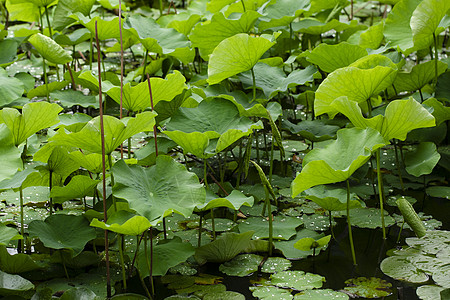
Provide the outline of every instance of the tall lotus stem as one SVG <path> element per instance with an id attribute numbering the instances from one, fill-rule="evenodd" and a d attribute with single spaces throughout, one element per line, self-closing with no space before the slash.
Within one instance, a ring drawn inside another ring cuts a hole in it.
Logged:
<path id="1" fill-rule="evenodd" d="M 438 55 L 437 42 L 437 38 L 434 32 L 433 33 L 434 45 L 435 55 L 434 59 L 435 63 L 435 77 L 434 81 L 435 85 L 437 84 L 438 74 Z"/>
<path id="2" fill-rule="evenodd" d="M 383 191 L 383 187 L 382 176 L 380 168 L 380 160 L 381 150 L 382 149 L 378 148 L 376 153 L 377 173 L 378 188 L 380 205 L 381 217 L 382 228 L 383 236 L 383 240 L 386 240 L 386 233 L 384 215 L 384 199 L 383 195 L 384 195 Z"/>
<path id="3" fill-rule="evenodd" d="M 252 100 L 253 102 L 256 98 L 256 80 L 253 68 L 252 66 L 251 71 L 253 84 L 252 88 L 253 86 L 253 96 Z"/>
<path id="4" fill-rule="evenodd" d="M 120 118 L 121 120 L 123 116 L 123 86 L 124 66 L 124 53 L 123 46 L 122 25 L 122 19 L 121 21 L 122 15 L 122 5 L 121 7 L 122 2 L 123 1 L 119 0 L 119 25 L 120 45 L 121 51 L 120 58 L 121 62 L 120 91 L 120 106 L 119 110 Z M 123 158 L 123 144 L 121 144 L 120 149 L 121 155 L 122 160 Z M 129 148 L 129 154 L 130 152 L 131 148 L 130 150 Z"/>
<path id="5" fill-rule="evenodd" d="M 19 189 L 20 205 L 20 210 L 21 226 L 20 228 L 21 234 L 24 239 L 24 240 L 21 240 L 20 247 L 20 252 L 23 253 L 24 253 L 24 246 L 25 242 L 24 229 L 24 217 L 23 198 L 23 191 L 22 184 Z"/>
<path id="6" fill-rule="evenodd" d="M 269 240 L 268 251 L 270 257 L 272 254 L 273 235 L 273 222 L 272 215 L 271 206 L 268 188 L 265 185 L 264 187 L 266 196 L 266 200 L 267 212 L 269 224 Z"/>
<path id="7" fill-rule="evenodd" d="M 120 234 L 119 234 L 118 238 L 119 246 L 118 244 L 119 250 L 120 262 L 122 271 L 122 275 L 123 287 L 126 292 L 127 288 L 126 275 L 125 267 L 123 251 L 123 247 L 124 235 Z"/>
<path id="8" fill-rule="evenodd" d="M 98 34 L 97 21 L 95 21 L 95 35 L 97 47 L 98 78 L 99 84 L 99 98 L 100 120 L 101 139 L 102 153 L 102 176 L 103 174 L 102 182 L 102 186 L 103 190 L 102 194 L 103 202 L 103 209 L 104 221 L 106 224 L 107 218 L 106 195 L 106 172 L 105 149 L 105 140 L 104 133 L 103 114 L 102 95 L 101 76 L 101 66 L 100 47 L 99 43 Z M 110 274 L 109 251 L 108 232 L 106 229 L 104 232 L 105 246 L 105 252 L 107 283 L 107 297 L 110 298 L 111 296 L 111 285 Z"/>
<path id="9" fill-rule="evenodd" d="M 350 244 L 351 248 L 353 263 L 356 267 L 357 264 L 356 261 L 356 257 L 355 253 L 353 240 L 352 233 L 351 223 L 350 218 L 350 188 L 349 181 L 348 179 L 346 180 L 347 186 L 347 205 L 346 209 L 347 215 L 347 220 L 349 235 Z"/>

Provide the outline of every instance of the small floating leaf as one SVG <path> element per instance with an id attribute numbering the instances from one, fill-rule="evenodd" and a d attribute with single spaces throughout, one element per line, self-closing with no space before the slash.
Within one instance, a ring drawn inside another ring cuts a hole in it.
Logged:
<path id="1" fill-rule="evenodd" d="M 292 294 L 287 290 L 280 288 L 272 286 L 258 286 L 254 287 L 250 287 L 253 296 L 259 298 L 257 299 L 266 300 L 278 299 L 281 300 L 292 300 L 293 298 Z"/>
<path id="2" fill-rule="evenodd" d="M 252 254 L 243 254 L 237 256 L 230 261 L 224 263 L 224 264 L 220 265 L 219 270 L 224 273 L 230 276 L 237 276 L 241 277 L 246 276 L 258 270 L 258 267 L 264 257 L 258 255 Z"/>
<path id="3" fill-rule="evenodd" d="M 346 285 L 345 290 L 351 293 L 360 297 L 371 298 L 376 298 L 385 297 L 392 294 L 391 288 L 392 284 L 382 279 L 373 277 L 370 278 L 362 277 L 350 279 L 345 281 Z"/>
<path id="4" fill-rule="evenodd" d="M 272 284 L 281 287 L 287 287 L 292 288 L 298 290 L 312 289 L 317 288 L 321 288 L 326 278 L 316 274 L 306 273 L 302 271 L 283 271 L 272 275 L 270 277 Z"/>
<path id="5" fill-rule="evenodd" d="M 345 294 L 345 293 L 334 291 L 330 289 L 320 289 L 316 290 L 306 290 L 299 293 L 294 296 L 294 300 L 310 300 L 308 299 L 315 300 L 323 300 L 336 299 L 340 299 L 344 300 L 349 299 L 348 295 Z"/>

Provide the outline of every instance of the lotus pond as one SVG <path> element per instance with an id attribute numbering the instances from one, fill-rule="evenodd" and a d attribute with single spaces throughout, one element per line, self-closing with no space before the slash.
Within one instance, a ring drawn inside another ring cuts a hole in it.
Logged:
<path id="1" fill-rule="evenodd" d="M 326 299 L 373 298 L 394 299 L 450 299 L 450 209 L 448 179 L 450 152 L 448 136 L 450 89 L 449 52 L 450 1 L 444 0 L 194 0 L 190 1 L 50 0 L 0 0 L 0 295 L 5 299 Z"/>

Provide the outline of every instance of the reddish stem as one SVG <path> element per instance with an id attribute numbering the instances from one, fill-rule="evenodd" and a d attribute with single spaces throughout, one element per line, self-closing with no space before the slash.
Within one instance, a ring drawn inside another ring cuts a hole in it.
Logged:
<path id="1" fill-rule="evenodd" d="M 147 79 L 149 88 L 149 92 L 151 105 L 152 113 L 154 110 L 153 100 L 152 93 L 151 84 L 149 75 L 147 72 Z M 155 146 L 156 158 L 158 155 L 157 136 L 156 127 L 156 123 L 153 128 L 154 139 L 155 143 Z"/>

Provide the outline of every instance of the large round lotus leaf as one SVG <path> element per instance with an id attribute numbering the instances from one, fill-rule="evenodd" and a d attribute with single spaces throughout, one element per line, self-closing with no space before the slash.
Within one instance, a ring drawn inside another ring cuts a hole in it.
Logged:
<path id="1" fill-rule="evenodd" d="M 0 269 L 10 274 L 17 274 L 30 271 L 36 270 L 42 268 L 42 265 L 37 263 L 32 259 L 30 255 L 21 253 L 12 255 L 8 252 L 7 248 L 3 246 L 0 246 Z"/>
<path id="2" fill-rule="evenodd" d="M 146 169 L 140 166 L 135 165 L 129 166 L 122 160 L 118 161 L 112 169 L 116 184 L 113 189 L 113 196 L 127 200 L 131 209 L 135 210 L 139 214 L 145 217 L 151 222 L 162 217 L 169 215 L 174 211 L 186 217 L 190 216 L 193 210 L 197 205 L 201 205 L 205 200 L 205 190 L 194 173 L 188 172 L 184 166 L 178 163 L 168 156 L 160 155 L 156 160 L 156 165 Z"/>
<path id="3" fill-rule="evenodd" d="M 50 38 L 39 33 L 32 35 L 29 39 L 29 41 L 44 58 L 51 62 L 55 64 L 65 64 L 72 61 L 72 56 L 67 52 L 63 48 Z"/>
<path id="4" fill-rule="evenodd" d="M 215 217 L 214 219 L 214 223 L 215 231 L 218 232 L 223 232 L 231 230 L 231 229 L 237 225 L 236 223 L 229 219 L 223 218 L 219 218 Z M 203 224 L 203 228 L 207 230 L 212 231 L 212 219 L 207 219 Z"/>
<path id="5" fill-rule="evenodd" d="M 289 25 L 292 21 L 306 10 L 310 9 L 310 1 L 306 0 L 299 1 L 295 0 L 289 0 L 285 1 L 277 1 L 273 3 L 271 2 L 267 5 L 263 11 L 263 15 L 260 19 L 258 26 L 259 30 L 263 31 L 267 29 L 276 27 L 285 26 Z"/>
<path id="6" fill-rule="evenodd" d="M 432 277 L 433 279 L 437 284 L 446 288 L 450 288 L 450 283 L 448 279 L 449 277 L 450 279 L 450 266 L 448 265 L 445 266 L 434 272 L 433 271 Z"/>
<path id="7" fill-rule="evenodd" d="M 224 291 L 226 292 L 210 293 L 206 294 L 203 298 L 203 300 L 220 300 L 224 299 L 231 300 L 245 300 L 245 296 L 240 293 L 232 291 Z"/>
<path id="8" fill-rule="evenodd" d="M 153 276 L 162 276 L 166 274 L 169 268 L 173 267 L 186 260 L 194 254 L 195 250 L 191 244 L 182 242 L 180 238 L 176 237 L 173 239 L 160 241 L 157 245 L 153 246 Z M 139 274 L 142 278 L 149 276 L 149 271 L 145 255 L 144 246 L 142 242 L 137 259 L 137 263 Z M 148 250 L 149 260 L 151 259 L 151 254 Z"/>
<path id="9" fill-rule="evenodd" d="M 309 237 L 314 239 L 318 239 L 324 236 L 324 234 L 320 234 L 315 231 L 307 229 L 300 229 L 297 233 L 291 240 L 287 241 L 274 241 L 275 248 L 281 251 L 286 258 L 293 260 L 305 258 L 310 255 L 313 255 L 313 251 L 302 251 L 295 248 L 294 245 L 298 240 L 304 238 Z"/>
<path id="10" fill-rule="evenodd" d="M 213 15 L 209 23 L 198 23 L 192 31 L 189 37 L 192 43 L 192 47 L 198 47 L 202 56 L 205 60 L 209 60 L 209 54 L 211 54 L 216 46 L 225 39 L 240 33 L 246 33 L 253 29 L 254 24 L 260 15 L 258 12 L 250 10 L 242 13 L 239 19 L 228 19 L 220 12 Z"/>
<path id="11" fill-rule="evenodd" d="M 431 81 L 435 78 L 435 61 L 430 61 L 418 64 L 412 67 L 411 71 L 407 73 L 405 72 L 399 72 L 393 84 L 397 93 L 406 91 L 411 92 L 416 91 L 422 88 Z M 445 62 L 438 61 L 438 76 L 445 72 L 447 70 L 448 66 Z"/>
<path id="12" fill-rule="evenodd" d="M 223 80 L 242 72 L 249 70 L 254 66 L 265 52 L 275 44 L 274 40 L 279 34 L 274 36 L 262 35 L 258 37 L 252 37 L 249 35 L 244 33 L 240 33 L 226 39 L 219 43 L 210 56 L 208 67 L 208 82 L 210 85 L 218 83 Z"/>
<path id="13" fill-rule="evenodd" d="M 74 287 L 64 292 L 64 294 L 59 298 L 62 300 L 83 300 L 85 299 L 100 300 L 101 298 L 97 296 L 94 292 L 89 289 L 85 287 Z"/>
<path id="14" fill-rule="evenodd" d="M 337 131 L 337 140 L 330 143 L 323 148 L 313 150 L 306 155 L 303 161 L 303 168 L 300 174 L 294 180 L 291 185 L 293 198 L 301 192 L 316 185 L 339 182 L 347 179 L 359 168 L 367 162 L 373 151 L 385 145 L 385 141 L 378 131 L 371 128 L 364 129 L 350 128 Z"/>
<path id="15" fill-rule="evenodd" d="M 309 215 L 305 215 L 305 213 L 302 217 L 304 223 L 304 227 L 307 229 L 318 231 L 325 231 L 329 229 L 330 227 L 330 223 L 329 218 L 328 216 L 315 214 Z M 336 224 L 336 222 L 332 220 L 332 226 Z"/>
<path id="16" fill-rule="evenodd" d="M 70 153 L 71 156 L 73 160 L 77 162 L 81 167 L 93 173 L 97 174 L 102 172 L 102 155 L 99 153 L 91 153 L 87 154 L 80 151 L 75 151 Z M 109 163 L 107 159 L 105 168 L 109 169 Z"/>
<path id="17" fill-rule="evenodd" d="M 106 223 L 102 222 L 95 218 L 91 221 L 90 226 L 97 227 L 106 230 L 119 233 L 125 235 L 131 235 L 135 236 L 141 234 L 145 231 L 151 227 L 151 225 L 147 218 L 139 216 L 127 211 L 121 210 L 116 212 L 109 216 Z"/>
<path id="18" fill-rule="evenodd" d="M 261 122 L 253 123 L 248 117 L 240 117 L 238 108 L 230 101 L 223 99 L 216 98 L 208 101 L 202 101 L 198 107 L 194 108 L 182 108 L 178 109 L 166 125 L 166 130 L 164 133 L 177 143 L 186 151 L 194 154 L 200 157 L 205 158 L 221 151 L 242 137 L 251 134 L 253 130 L 262 128 Z M 212 153 L 205 154 L 206 150 Z M 213 144 L 213 139 L 216 144 Z"/>
<path id="19" fill-rule="evenodd" d="M 254 231 L 249 231 L 241 234 L 231 233 L 226 233 L 217 238 L 215 241 L 196 249 L 195 259 L 201 263 L 208 261 L 213 262 L 225 262 L 230 260 L 243 251 L 248 248 L 251 239 Z"/>
<path id="20" fill-rule="evenodd" d="M 303 222 L 300 218 L 294 217 L 278 216 L 273 217 L 273 238 L 280 240 L 288 240 L 296 234 L 296 228 L 303 224 Z M 240 223 L 238 227 L 240 232 L 246 232 L 250 230 L 254 231 L 254 238 L 269 238 L 269 222 L 266 218 L 260 217 L 251 217 L 244 220 Z"/>
<path id="21" fill-rule="evenodd" d="M 89 95 L 85 95 L 80 91 L 75 91 L 71 89 L 67 90 L 57 90 L 50 93 L 50 97 L 54 100 L 58 100 L 64 108 L 70 108 L 73 106 L 78 105 L 84 107 L 91 107 L 97 109 L 99 108 L 99 102 L 96 96 Z"/>
<path id="22" fill-rule="evenodd" d="M 104 124 L 105 151 L 107 155 L 113 152 L 124 141 L 136 134 L 145 131 L 153 131 L 156 113 L 147 111 L 139 114 L 132 118 L 124 118 L 120 120 L 112 116 L 106 115 L 103 120 Z M 100 117 L 95 117 L 84 126 L 80 131 L 67 134 L 64 130 L 58 130 L 57 134 L 50 139 L 51 140 L 61 145 L 65 145 L 79 148 L 96 153 L 102 153 L 100 125 Z"/>
<path id="23" fill-rule="evenodd" d="M 340 22 L 336 19 L 332 19 L 330 22 L 324 23 L 316 19 L 312 18 L 303 18 L 298 22 L 293 22 L 292 27 L 293 31 L 315 35 L 319 35 L 323 33 L 327 32 L 333 29 L 339 32 L 347 29 L 362 30 L 367 28 L 367 25 L 358 24 L 357 20 L 353 20 L 349 23 Z M 331 3 L 335 1 L 319 1 L 322 3 Z M 314 3 L 320 3 L 319 2 Z"/>
<path id="24" fill-rule="evenodd" d="M 288 260 L 284 258 L 278 257 L 269 257 L 262 266 L 261 268 L 261 272 L 268 273 L 275 273 L 283 271 L 289 269 L 291 266 L 291 262 Z"/>
<path id="25" fill-rule="evenodd" d="M 33 289 L 34 289 L 34 284 L 29 281 L 18 275 L 13 275 L 0 271 L 0 295 L 6 296 L 7 295 L 12 295 Z"/>
<path id="26" fill-rule="evenodd" d="M 5 123 L 13 135 L 14 144 L 17 146 L 26 141 L 26 139 L 40 130 L 47 128 L 58 123 L 59 122 L 58 113 L 63 109 L 59 105 L 46 102 L 32 102 L 23 106 L 22 113 L 21 115 L 18 110 L 11 108 L 3 108 L 0 112 L 0 123 Z"/>
<path id="27" fill-rule="evenodd" d="M 380 214 L 381 216 L 380 210 L 375 208 L 356 208 L 350 211 L 351 223 L 354 226 L 362 228 L 370 228 L 374 229 L 378 227 L 382 227 Z M 384 212 L 385 216 L 384 217 L 385 226 L 390 226 L 395 224 L 395 220 L 385 211 Z M 345 216 L 347 214 L 344 212 Z"/>
<path id="28" fill-rule="evenodd" d="M 273 286 L 257 286 L 255 287 L 250 287 L 250 291 L 252 291 L 252 295 L 257 298 L 263 300 L 271 300 L 275 298 L 281 300 L 292 300 L 293 298 L 292 294 L 288 291 L 284 289 L 275 287 Z"/>
<path id="29" fill-rule="evenodd" d="M 316 65 L 321 69 L 326 72 L 330 73 L 340 68 L 348 66 L 357 60 L 367 55 L 367 51 L 358 45 L 354 45 L 343 42 L 336 45 L 331 45 L 323 43 L 316 47 L 309 53 L 305 55 L 307 60 L 312 63 Z"/>
<path id="30" fill-rule="evenodd" d="M 208 190 L 206 194 L 206 201 L 204 204 L 197 206 L 197 209 L 204 211 L 214 208 L 221 207 L 227 207 L 234 210 L 237 210 L 243 205 L 250 207 L 252 207 L 254 202 L 254 196 L 247 197 L 241 192 L 237 190 L 233 190 L 229 195 L 223 198 L 217 198 L 217 196 Z"/>
<path id="31" fill-rule="evenodd" d="M 381 262 L 380 267 L 383 273 L 397 280 L 401 280 L 410 282 L 415 283 L 422 283 L 428 281 L 429 277 L 425 273 L 418 269 L 412 264 L 407 260 L 407 257 L 396 256 L 392 256 L 385 259 Z"/>
<path id="32" fill-rule="evenodd" d="M 260 62 L 254 66 L 255 82 L 257 87 L 263 90 L 266 97 L 270 99 L 280 93 L 285 92 L 290 88 L 294 88 L 296 86 L 303 85 L 308 82 L 312 82 L 314 79 L 313 75 L 318 71 L 314 66 L 308 66 L 307 68 L 295 70 L 287 76 L 286 75 L 282 68 L 278 67 L 270 66 L 264 63 Z M 253 80 L 251 72 L 245 72 L 239 75 L 240 81 L 249 88 L 253 86 Z"/>
<path id="33" fill-rule="evenodd" d="M 306 273 L 302 271 L 283 271 L 277 273 L 270 276 L 271 283 L 277 286 L 282 287 L 291 288 L 297 290 L 305 290 L 310 289 L 321 288 L 326 278 L 316 274 Z"/>
<path id="34" fill-rule="evenodd" d="M 450 8 L 450 2 L 443 0 L 426 0 L 418 4 L 411 17 L 410 24 L 412 31 L 414 46 L 418 49 L 423 49 L 429 47 L 432 43 L 434 34 L 438 35 L 438 34 L 446 29 L 443 27 L 439 27 L 440 23 Z"/>
<path id="35" fill-rule="evenodd" d="M 337 299 L 341 299 L 345 300 L 350 299 L 348 295 L 344 293 L 335 291 L 328 289 L 320 289 L 316 290 L 306 290 L 296 294 L 295 293 L 294 300 L 322 300 Z"/>
<path id="36" fill-rule="evenodd" d="M 326 185 L 321 185 L 309 189 L 304 192 L 307 194 L 306 198 L 313 201 L 320 206 L 325 209 L 331 211 L 336 211 L 345 210 L 347 207 L 347 191 L 343 189 L 328 189 Z M 350 209 L 358 207 L 361 207 L 361 203 L 360 203 L 356 194 L 351 192 L 350 197 Z"/>
<path id="37" fill-rule="evenodd" d="M 21 97 L 24 92 L 24 85 L 21 80 L 14 77 L 9 77 L 6 71 L 2 68 L 0 68 L 0 80 L 2 83 L 0 86 L 0 104 L 2 107 L 8 104 Z"/>
<path id="38" fill-rule="evenodd" d="M 249 275 L 252 273 L 257 271 L 259 265 L 264 257 L 254 254 L 243 254 L 237 256 L 230 261 L 224 263 L 220 265 L 219 270 L 229 276 L 237 276 L 241 277 Z"/>
<path id="39" fill-rule="evenodd" d="M 95 186 L 98 184 L 99 180 L 94 180 L 87 176 L 83 175 L 75 175 L 66 186 L 62 187 L 56 186 L 52 188 L 50 195 L 53 199 L 54 203 L 61 203 L 67 200 L 78 199 L 93 194 Z"/>
<path id="40" fill-rule="evenodd" d="M 78 255 L 84 248 L 87 242 L 96 238 L 95 229 L 89 226 L 89 222 L 82 216 L 57 214 L 48 217 L 45 221 L 38 220 L 32 221 L 29 225 L 29 232 L 31 237 L 38 237 L 46 247 L 54 249 L 67 249 L 73 251 L 73 256 Z"/>
<path id="41" fill-rule="evenodd" d="M 8 227 L 2 223 L 0 223 L 0 245 L 2 245 L 7 246 L 11 240 L 14 240 L 23 239 L 23 238 L 18 232 L 16 229 L 9 227 Z"/>
<path id="42" fill-rule="evenodd" d="M 298 134 L 307 139 L 313 142 L 317 142 L 331 139 L 335 137 L 337 131 L 341 128 L 338 126 L 325 124 L 322 120 L 316 119 L 314 120 L 308 120 L 302 121 L 297 124 L 292 123 L 287 120 L 283 120 L 283 128 L 287 129 L 294 134 Z"/>
<path id="43" fill-rule="evenodd" d="M 393 293 L 391 290 L 392 284 L 382 279 L 373 277 L 370 278 L 362 277 L 350 279 L 345 281 L 346 286 L 344 289 L 349 292 L 360 297 L 369 298 L 379 298 L 388 296 Z"/>
<path id="44" fill-rule="evenodd" d="M 43 7 L 47 6 L 53 3 L 54 2 L 56 1 L 54 0 L 28 0 L 28 2 L 30 2 L 36 5 L 36 6 Z"/>
<path id="45" fill-rule="evenodd" d="M 450 197 L 450 187 L 446 186 L 434 186 L 427 188 L 426 191 L 427 194 L 432 197 L 444 198 L 449 199 Z"/>
<path id="46" fill-rule="evenodd" d="M 431 173 L 438 162 L 440 158 L 440 154 L 437 152 L 435 144 L 431 142 L 424 142 L 419 144 L 417 148 L 412 152 L 408 152 L 405 156 L 405 167 L 407 172 L 412 175 L 418 177 L 422 175 L 426 175 Z"/>
<path id="47" fill-rule="evenodd" d="M 429 300 L 442 299 L 440 296 L 440 292 L 444 290 L 445 288 L 439 286 L 433 285 L 425 285 L 421 286 L 416 289 L 416 293 L 419 298 L 423 300 Z"/>

